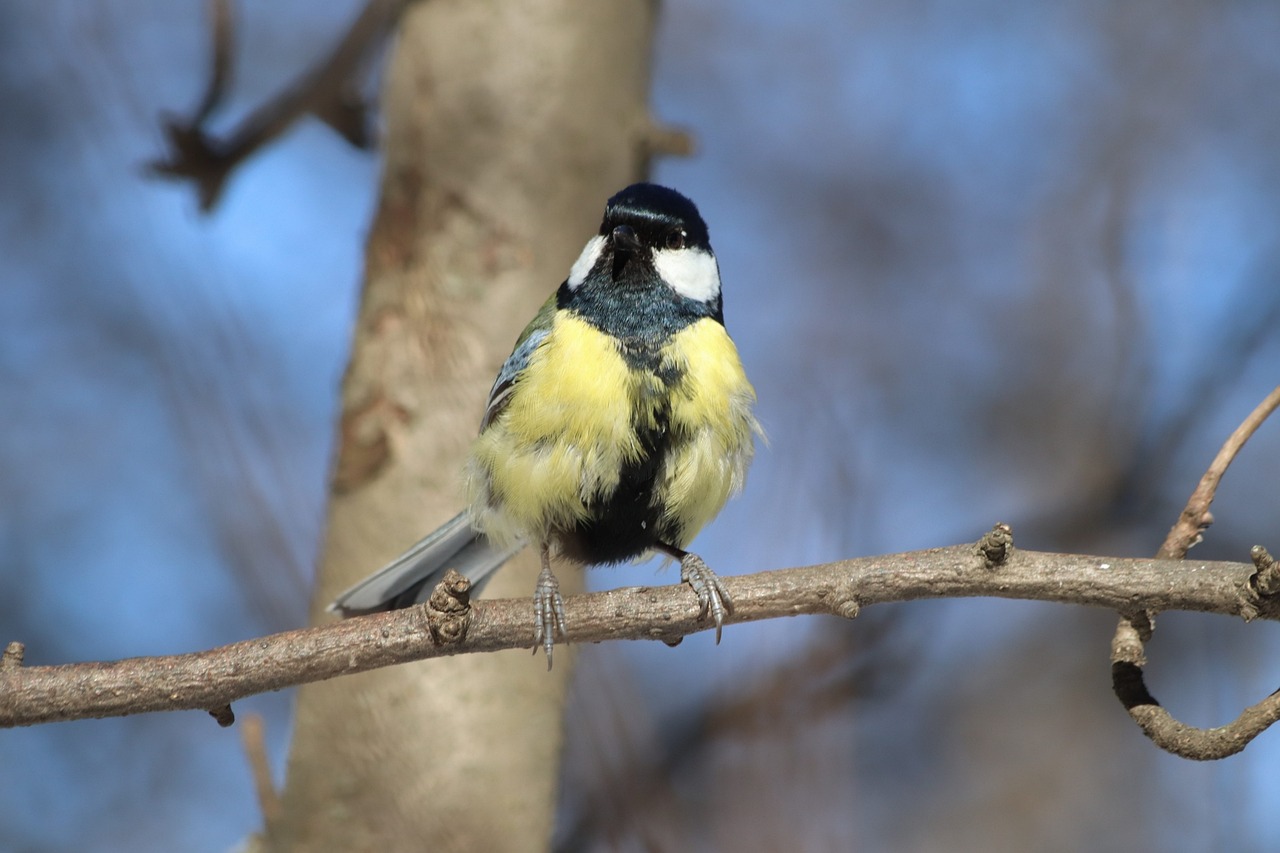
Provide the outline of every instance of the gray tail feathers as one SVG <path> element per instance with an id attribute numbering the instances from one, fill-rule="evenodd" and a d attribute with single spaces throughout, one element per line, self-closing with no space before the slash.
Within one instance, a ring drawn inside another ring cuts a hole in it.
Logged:
<path id="1" fill-rule="evenodd" d="M 328 607 L 329 611 L 349 616 L 401 608 L 426 600 L 448 568 L 454 569 L 472 581 L 472 594 L 478 593 L 491 574 L 522 548 L 523 543 L 502 550 L 472 528 L 468 515 L 463 512 L 424 538 L 391 562 L 344 592 Z"/>

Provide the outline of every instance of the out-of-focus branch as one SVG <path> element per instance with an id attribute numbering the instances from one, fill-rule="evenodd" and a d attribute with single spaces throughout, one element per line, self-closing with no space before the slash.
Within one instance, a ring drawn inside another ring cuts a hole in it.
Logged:
<path id="1" fill-rule="evenodd" d="M 227 179 L 233 169 L 307 113 L 323 120 L 355 147 L 366 148 L 371 144 L 367 105 L 357 84 L 367 70 L 369 62 L 391 32 L 409 0 L 370 0 L 332 53 L 287 88 L 249 114 L 225 139 L 213 138 L 205 123 L 225 98 L 231 76 L 230 60 L 234 32 L 228 0 L 211 0 L 212 68 L 208 86 L 194 115 L 188 119 L 167 115 L 161 118 L 171 149 L 166 159 L 148 164 L 152 174 L 195 181 L 199 191 L 201 209 L 207 212 L 216 204 Z"/>
<path id="2" fill-rule="evenodd" d="M 250 714 L 243 721 L 241 727 L 242 742 L 249 765 L 263 819 L 264 833 L 269 833 L 272 826 L 279 820 L 282 810 L 279 792 L 275 786 L 267 754 L 264 722 L 260 715 Z"/>
<path id="3" fill-rule="evenodd" d="M 457 575 L 443 583 L 462 608 L 426 605 L 248 640 L 197 653 L 106 662 L 0 669 L 0 727 L 158 711 L 218 708 L 250 695 L 424 658 L 533 646 L 533 609 L 525 599 L 467 601 L 466 581 Z M 980 549 L 966 545 L 721 578 L 736 606 L 730 623 L 804 614 L 855 616 L 863 606 L 906 600 L 979 596 L 1048 601 L 1121 610 L 1187 610 L 1272 619 L 1280 618 L 1280 602 L 1256 591 L 1253 564 L 1098 557 L 1015 550 L 1007 540 L 1007 526 L 999 524 Z M 695 596 L 685 585 L 636 587 L 566 598 L 569 641 L 582 643 L 622 639 L 658 639 L 669 643 L 709 626 L 699 615 Z"/>
<path id="4" fill-rule="evenodd" d="M 1179 722 L 1148 692 L 1142 670 L 1146 666 L 1145 647 L 1153 632 L 1155 612 L 1166 609 L 1135 601 L 1134 607 L 1124 608 L 1112 644 L 1111 662 L 1113 688 L 1122 705 L 1147 736 L 1161 748 L 1179 756 L 1196 760 L 1214 760 L 1238 753 L 1259 734 L 1280 719 L 1280 691 L 1245 710 L 1236 721 L 1221 727 L 1201 729 Z M 1160 559 L 1179 560 L 1202 539 L 1203 533 L 1214 521 L 1210 508 L 1223 475 L 1249 438 L 1280 405 L 1279 385 L 1249 414 L 1224 443 L 1199 482 L 1156 555 Z M 1243 593 L 1241 616 L 1253 619 L 1252 600 L 1270 598 L 1280 586 L 1277 566 L 1265 549 L 1256 545 L 1251 554 L 1255 568 Z"/>

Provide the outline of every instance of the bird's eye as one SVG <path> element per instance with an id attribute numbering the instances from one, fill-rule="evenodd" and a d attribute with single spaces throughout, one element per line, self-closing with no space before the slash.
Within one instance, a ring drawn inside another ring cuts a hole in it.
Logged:
<path id="1" fill-rule="evenodd" d="M 687 234 L 685 230 L 681 229 L 675 229 L 667 233 L 665 244 L 667 249 L 676 250 L 685 248 L 686 244 Z"/>

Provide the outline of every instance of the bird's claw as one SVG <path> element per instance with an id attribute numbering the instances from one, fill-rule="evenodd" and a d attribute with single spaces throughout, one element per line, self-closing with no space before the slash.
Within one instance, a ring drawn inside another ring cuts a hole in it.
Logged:
<path id="1" fill-rule="evenodd" d="M 681 579 L 690 586 L 697 595 L 700 607 L 699 618 L 703 619 L 710 615 L 715 625 L 715 640 L 719 645 L 724 619 L 733 613 L 733 603 L 718 577 L 697 554 L 687 553 L 681 559 Z"/>
<path id="2" fill-rule="evenodd" d="M 554 641 L 557 635 L 563 640 L 567 640 L 565 629 L 566 623 L 563 600 L 559 587 L 558 580 L 545 564 L 538 577 L 533 598 L 535 611 L 534 655 L 541 645 L 546 657 L 548 671 L 552 666 Z"/>

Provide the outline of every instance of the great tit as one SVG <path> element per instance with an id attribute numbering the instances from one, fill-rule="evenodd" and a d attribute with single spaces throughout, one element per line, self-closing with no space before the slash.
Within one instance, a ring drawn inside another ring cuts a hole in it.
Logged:
<path id="1" fill-rule="evenodd" d="M 530 542 L 540 549 L 541 569 L 533 599 L 536 613 L 534 649 L 542 645 L 550 668 L 555 634 L 564 637 L 565 616 L 552 556 L 585 565 L 620 563 L 657 551 L 679 561 L 682 579 L 697 594 L 702 617 L 714 620 L 717 641 L 732 603 L 714 572 L 698 556 L 683 549 L 743 485 L 761 427 L 751 412 L 756 396 L 723 323 L 721 284 L 706 225 L 692 201 L 670 188 L 638 182 L 609 198 L 599 232 L 589 240 L 564 281 L 520 335 L 494 383 L 466 468 L 468 509 L 339 597 L 329 608 L 346 616 L 402 607 L 426 600 L 446 569 L 454 568 L 472 581 L 474 591 L 509 558 Z"/>

